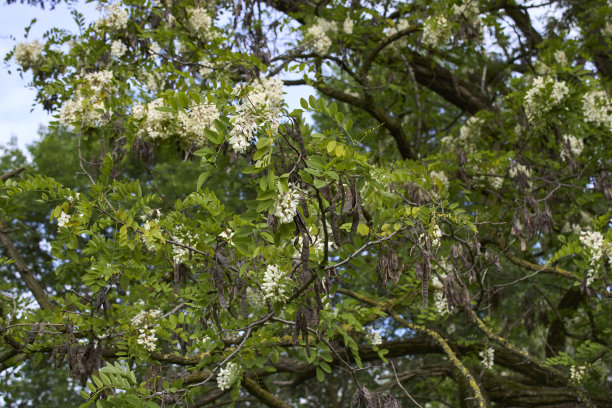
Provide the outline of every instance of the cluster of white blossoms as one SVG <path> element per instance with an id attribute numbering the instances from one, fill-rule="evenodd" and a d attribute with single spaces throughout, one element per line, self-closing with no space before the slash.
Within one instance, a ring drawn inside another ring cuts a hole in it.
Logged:
<path id="1" fill-rule="evenodd" d="M 585 94 L 583 98 L 583 110 L 587 121 L 594 123 L 599 126 L 607 128 L 612 131 L 612 105 L 608 96 L 605 91 L 593 91 Z"/>
<path id="2" fill-rule="evenodd" d="M 564 51 L 562 50 L 556 50 L 553 55 L 554 55 L 554 58 L 557 63 L 563 66 L 567 66 L 568 64 L 568 60 L 566 55 Z"/>
<path id="3" fill-rule="evenodd" d="M 588 249 L 590 256 L 590 260 L 589 262 L 591 267 L 587 272 L 586 286 L 590 286 L 594 279 L 598 266 L 598 262 L 608 250 L 602 234 L 597 231 L 581 231 L 579 239 L 581 244 Z"/>
<path id="4" fill-rule="evenodd" d="M 372 345 L 376 345 L 377 346 L 382 344 L 382 338 L 379 332 L 375 331 L 371 331 L 366 334 L 366 338 Z"/>
<path id="5" fill-rule="evenodd" d="M 265 300 L 263 293 L 259 290 L 255 288 L 249 287 L 246 291 L 247 303 L 253 307 L 257 309 L 261 309 L 266 305 Z"/>
<path id="6" fill-rule="evenodd" d="M 201 38 L 205 37 L 209 32 L 211 28 L 212 24 L 212 19 L 205 8 L 194 8 L 188 11 L 190 16 L 189 19 L 189 24 L 191 28 L 196 35 Z"/>
<path id="7" fill-rule="evenodd" d="M 573 157 L 578 157 L 581 153 L 584 147 L 583 141 L 575 136 L 571 135 L 564 135 L 563 140 L 565 148 L 561 153 L 561 158 L 564 160 L 570 160 L 570 152 Z"/>
<path id="8" fill-rule="evenodd" d="M 139 329 L 139 334 L 137 340 L 137 344 L 142 345 L 147 351 L 151 352 L 155 351 L 157 339 L 155 329 L 146 327 Z"/>
<path id="9" fill-rule="evenodd" d="M 344 33 L 350 35 L 353 33 L 354 25 L 354 24 L 353 20 L 349 17 L 348 17 L 344 20 L 343 25 L 343 29 Z"/>
<path id="10" fill-rule="evenodd" d="M 87 126 L 99 126 L 105 121 L 104 96 L 114 92 L 114 87 L 112 82 L 113 76 L 113 72 L 106 70 L 86 74 L 82 79 L 82 83 L 76 88 L 74 99 L 67 100 L 61 108 L 59 122 L 66 126 L 83 124 Z"/>
<path id="11" fill-rule="evenodd" d="M 487 347 L 486 349 L 478 353 L 481 358 L 481 362 L 484 368 L 489 370 L 493 368 L 494 362 L 494 354 L 495 350 L 491 347 Z"/>
<path id="12" fill-rule="evenodd" d="M 42 53 L 44 46 L 36 40 L 28 43 L 18 43 L 14 50 L 13 57 L 16 63 L 26 70 L 37 65 L 41 61 L 42 57 Z"/>
<path id="13" fill-rule="evenodd" d="M 220 369 L 217 379 L 218 388 L 222 391 L 228 389 L 235 383 L 239 380 L 242 372 L 241 368 L 238 364 L 233 362 L 228 362 L 224 368 Z"/>
<path id="14" fill-rule="evenodd" d="M 549 111 L 555 106 L 560 104 L 569 93 L 569 89 L 564 81 L 557 81 L 549 77 L 537 77 L 534 81 L 532 86 L 527 92 L 524 101 L 524 106 L 529 122 L 534 123 L 537 118 L 543 114 Z"/>
<path id="15" fill-rule="evenodd" d="M 213 67 L 212 63 L 205 57 L 200 60 L 199 64 L 200 68 L 199 68 L 198 72 L 203 78 L 208 76 L 212 71 L 212 67 Z"/>
<path id="16" fill-rule="evenodd" d="M 285 288 L 281 281 L 286 276 L 286 272 L 279 269 L 277 265 L 271 264 L 267 266 L 264 276 L 262 287 L 265 299 L 269 299 L 275 302 L 281 302 L 286 299 Z"/>
<path id="17" fill-rule="evenodd" d="M 58 230 L 59 232 L 59 228 L 66 226 L 69 223 L 71 219 L 70 215 L 65 213 L 63 210 L 60 215 L 57 219 L 58 225 Z"/>
<path id="18" fill-rule="evenodd" d="M 447 300 L 444 296 L 443 291 L 443 281 L 446 277 L 445 270 L 440 270 L 439 277 L 435 274 L 432 274 L 431 283 L 431 287 L 434 291 L 433 297 L 434 303 L 434 307 L 438 316 L 442 317 L 450 313 L 450 312 Z M 440 262 L 445 269 L 450 270 L 450 266 L 448 264 L 445 260 L 440 260 Z"/>
<path id="19" fill-rule="evenodd" d="M 434 224 L 431 228 L 431 235 L 432 239 L 431 243 L 433 247 L 435 247 L 439 246 L 441 237 L 442 237 L 442 232 L 438 225 Z"/>
<path id="20" fill-rule="evenodd" d="M 116 58 L 121 58 L 127 51 L 127 46 L 120 40 L 114 40 L 111 45 L 111 55 L 115 57 Z"/>
<path id="21" fill-rule="evenodd" d="M 574 383 L 580 383 L 582 380 L 586 371 L 586 367 L 584 366 L 578 366 L 572 365 L 570 369 L 570 381 Z"/>
<path id="22" fill-rule="evenodd" d="M 271 78 L 261 78 L 255 81 L 250 91 L 247 95 L 243 96 L 240 103 L 236 107 L 235 113 L 230 120 L 232 127 L 229 141 L 232 147 L 235 152 L 242 153 L 248 148 L 258 129 L 268 125 L 274 133 L 278 127 L 283 97 L 283 81 L 277 77 Z M 235 90 L 235 94 L 240 94 L 245 89 L 240 87 Z"/>
<path id="23" fill-rule="evenodd" d="M 218 235 L 218 236 L 227 241 L 229 245 L 233 245 L 232 238 L 234 234 L 234 233 L 230 228 L 226 228 L 224 231 L 219 234 Z"/>
<path id="24" fill-rule="evenodd" d="M 120 31 L 126 29 L 129 17 L 127 10 L 121 7 L 120 3 L 115 3 L 104 6 L 102 11 L 106 15 L 94 23 L 94 29 L 99 32 L 105 28 L 114 31 Z"/>
<path id="25" fill-rule="evenodd" d="M 144 325 L 150 321 L 157 319 L 158 317 L 162 315 L 162 311 L 158 309 L 151 310 L 145 310 L 141 311 L 131 319 L 131 324 L 136 327 L 139 327 Z"/>
<path id="26" fill-rule="evenodd" d="M 293 221 L 293 219 L 297 213 L 297 209 L 299 202 L 300 195 L 298 190 L 294 185 L 290 184 L 288 190 L 288 191 L 280 193 L 276 201 L 275 206 L 274 215 L 279 218 L 279 223 L 289 223 Z"/>
<path id="27" fill-rule="evenodd" d="M 444 16 L 440 15 L 441 16 L 429 16 L 423 25 L 423 32 L 422 39 L 425 45 L 435 48 L 443 46 L 449 40 L 451 33 L 448 21 Z"/>
<path id="28" fill-rule="evenodd" d="M 335 34 L 338 28 L 334 22 L 326 20 L 323 18 L 317 18 L 316 23 L 310 26 L 307 30 L 307 38 L 308 38 L 310 47 L 316 54 L 323 55 L 327 53 L 332 45 L 332 41 L 328 34 Z"/>
<path id="29" fill-rule="evenodd" d="M 515 178 L 519 177 L 522 175 L 526 177 L 530 177 L 530 172 L 526 166 L 518 162 L 515 162 L 511 167 L 509 171 L 509 173 L 510 177 Z"/>
<path id="30" fill-rule="evenodd" d="M 192 106 L 188 113 L 183 112 L 179 112 L 178 119 L 181 125 L 187 140 L 198 146 L 202 146 L 207 139 L 205 137 L 205 129 L 212 127 L 215 120 L 219 119 L 219 111 L 216 105 L 211 103 L 206 103 Z"/>
<path id="31" fill-rule="evenodd" d="M 184 226 L 182 224 L 176 228 L 176 233 L 181 235 L 181 237 L 175 235 L 171 235 L 171 239 L 181 245 L 176 245 L 172 244 L 172 253 L 173 261 L 177 263 L 186 263 L 190 260 L 189 257 L 189 249 L 184 246 L 189 246 L 192 242 L 197 242 L 200 238 L 199 234 L 193 234 L 190 232 L 183 232 Z"/>
<path id="32" fill-rule="evenodd" d="M 311 240 L 309 243 L 309 247 L 312 252 L 313 250 L 315 255 L 323 255 L 325 247 L 325 236 L 323 230 L 316 231 L 318 229 L 312 226 L 308 228 L 309 234 L 308 234 Z M 301 234 L 298 238 L 297 243 L 295 247 L 295 251 L 293 256 L 297 258 L 301 256 L 301 252 L 303 243 L 303 237 Z M 328 253 L 333 250 L 334 246 L 333 241 L 329 238 L 328 247 Z M 332 233 L 331 227 L 329 225 L 327 226 L 328 232 L 328 236 L 331 237 Z M 319 233 L 315 234 L 315 231 Z"/>
<path id="33" fill-rule="evenodd" d="M 154 351 L 156 347 L 156 343 L 157 339 L 154 328 L 147 326 L 149 322 L 158 318 L 162 314 L 161 310 L 156 309 L 148 311 L 146 310 L 141 311 L 131 319 L 131 324 L 136 327 L 139 327 L 139 334 L 136 342 L 150 352 Z"/>
<path id="34" fill-rule="evenodd" d="M 434 186 L 432 193 L 433 197 L 437 199 L 440 197 L 440 193 L 448 190 L 449 186 L 449 182 L 448 178 L 444 172 L 440 171 L 430 171 L 430 177 L 433 182 Z"/>
<path id="35" fill-rule="evenodd" d="M 471 21 L 475 21 L 480 13 L 478 6 L 478 2 L 475 0 L 467 0 L 466 2 L 460 5 L 454 5 L 452 11 L 453 15 L 456 17 L 462 17 L 467 20 L 471 22 Z"/>
<path id="36" fill-rule="evenodd" d="M 138 103 L 132 108 L 132 116 L 137 120 L 143 120 L 139 130 L 139 135 L 154 139 L 162 138 L 168 135 L 166 128 L 172 119 L 172 113 L 161 111 L 157 109 L 166 105 L 162 98 L 158 98 L 145 105 Z"/>

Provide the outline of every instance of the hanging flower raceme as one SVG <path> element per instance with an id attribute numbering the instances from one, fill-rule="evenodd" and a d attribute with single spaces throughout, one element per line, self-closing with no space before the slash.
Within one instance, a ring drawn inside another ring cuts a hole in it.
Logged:
<path id="1" fill-rule="evenodd" d="M 60 110 L 59 121 L 66 126 L 100 126 L 110 118 L 110 114 L 105 110 L 104 99 L 106 95 L 114 93 L 115 89 L 113 82 L 113 72 L 106 70 L 86 74 L 82 77 L 81 82 L 77 87 L 73 98 L 66 101 Z"/>
<path id="2" fill-rule="evenodd" d="M 217 379 L 218 388 L 222 391 L 228 389 L 241 378 L 242 370 L 238 364 L 233 362 L 228 362 L 225 367 L 220 369 Z"/>
<path id="3" fill-rule="evenodd" d="M 293 219 L 297 213 L 297 207 L 299 203 L 299 192 L 294 185 L 289 185 L 289 190 L 280 193 L 276 201 L 274 215 L 279 218 L 280 223 L 288 223 L 293 221 Z"/>
<path id="4" fill-rule="evenodd" d="M 44 46 L 35 40 L 36 41 L 30 42 L 18 43 L 14 50 L 13 57 L 16 63 L 21 66 L 23 70 L 29 69 L 38 65 L 42 59 L 42 53 Z"/>
<path id="5" fill-rule="evenodd" d="M 569 89 L 564 81 L 557 81 L 549 77 L 537 77 L 534 81 L 531 88 L 527 92 L 524 101 L 524 108 L 529 122 L 535 123 L 538 118 L 549 111 L 554 107 L 560 104 L 569 93 Z"/>
<path id="6" fill-rule="evenodd" d="M 328 35 L 329 33 L 334 34 L 337 29 L 336 25 L 332 22 L 321 18 L 317 18 L 316 22 L 307 29 L 307 37 L 310 46 L 314 52 L 320 55 L 327 54 L 332 45 L 332 41 Z"/>
<path id="7" fill-rule="evenodd" d="M 271 264 L 267 266 L 264 276 L 262 287 L 265 299 L 269 299 L 275 302 L 283 302 L 287 297 L 285 290 L 285 286 L 282 281 L 286 274 L 286 272 L 282 270 L 275 264 Z"/>

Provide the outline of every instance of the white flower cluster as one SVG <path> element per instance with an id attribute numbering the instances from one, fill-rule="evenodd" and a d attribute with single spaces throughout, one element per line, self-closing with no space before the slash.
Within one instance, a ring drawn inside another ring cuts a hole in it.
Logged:
<path id="1" fill-rule="evenodd" d="M 599 260 L 602 258 L 607 250 L 603 235 L 597 231 L 581 231 L 579 239 L 582 245 L 586 247 L 589 251 L 591 258 L 589 262 L 591 267 L 587 272 L 586 286 L 590 286 L 593 282 L 598 265 Z"/>
<path id="2" fill-rule="evenodd" d="M 432 240 L 431 242 L 433 247 L 435 247 L 439 246 L 441 237 L 442 237 L 442 232 L 438 225 L 434 224 L 431 228 L 431 234 Z"/>
<path id="3" fill-rule="evenodd" d="M 34 66 L 38 65 L 42 58 L 42 53 L 44 46 L 36 40 L 28 43 L 19 43 L 15 46 L 13 57 L 16 63 L 20 65 L 24 70 L 26 70 Z"/>
<path id="4" fill-rule="evenodd" d="M 441 317 L 445 316 L 445 315 L 450 313 L 449 308 L 447 300 L 444 296 L 442 292 L 438 291 L 434 293 L 434 307 L 436 310 L 436 314 Z"/>
<path id="5" fill-rule="evenodd" d="M 594 123 L 599 126 L 607 128 L 612 131 L 612 104 L 610 103 L 610 99 L 604 91 L 593 91 L 585 94 L 583 98 L 583 110 L 587 121 Z"/>
<path id="6" fill-rule="evenodd" d="M 134 326 L 138 327 L 142 326 L 150 321 L 157 319 L 158 317 L 162 315 L 162 311 L 158 309 L 154 309 L 152 310 L 145 310 L 141 311 L 136 315 L 132 318 L 131 323 Z"/>
<path id="7" fill-rule="evenodd" d="M 570 381 L 574 383 L 580 383 L 582 380 L 584 376 L 586 370 L 586 366 L 578 366 L 572 365 L 570 369 Z"/>
<path id="8" fill-rule="evenodd" d="M 564 160 L 570 160 L 570 152 L 573 157 L 578 157 L 581 153 L 584 147 L 583 141 L 572 135 L 563 135 L 563 141 L 565 145 L 565 149 L 561 153 L 561 158 Z"/>
<path id="9" fill-rule="evenodd" d="M 198 37 L 202 38 L 208 34 L 211 28 L 212 24 L 212 20 L 206 9 L 202 8 L 194 8 L 189 11 L 190 16 L 189 19 L 189 24 L 193 31 Z"/>
<path id="10" fill-rule="evenodd" d="M 560 104 L 569 93 L 569 89 L 564 81 L 557 81 L 549 77 L 537 77 L 534 81 L 532 86 L 527 92 L 524 101 L 524 106 L 528 120 L 532 123 L 541 115 L 549 111 L 555 106 Z"/>
<path id="11" fill-rule="evenodd" d="M 443 46 L 449 40 L 451 33 L 448 21 L 445 17 L 440 15 L 441 16 L 432 16 L 428 17 L 423 26 L 423 34 L 422 39 L 425 44 L 433 48 L 437 48 Z"/>
<path id="12" fill-rule="evenodd" d="M 247 149 L 257 130 L 269 124 L 274 132 L 277 129 L 283 96 L 283 81 L 277 77 L 272 78 L 261 78 L 254 83 L 248 95 L 244 96 L 236 108 L 236 111 L 230 120 L 232 127 L 230 131 L 230 143 L 234 151 L 241 153 Z M 242 92 L 244 88 L 238 88 L 234 91 L 237 94 Z"/>
<path id="13" fill-rule="evenodd" d="M 515 162 L 513 166 L 512 166 L 509 171 L 509 175 L 513 178 L 517 178 L 521 175 L 525 175 L 523 176 L 528 177 L 530 176 L 530 172 L 527 167 L 520 163 L 516 162 Z"/>
<path id="14" fill-rule="evenodd" d="M 460 146 L 467 152 L 473 152 L 475 148 L 474 142 L 479 136 L 482 130 L 484 123 L 484 119 L 475 117 L 473 116 L 468 119 L 460 128 L 458 137 L 450 136 L 445 136 L 441 142 L 445 150 L 454 149 L 458 146 Z"/>
<path id="15" fill-rule="evenodd" d="M 434 184 L 434 189 L 432 190 L 432 194 L 435 198 L 439 198 L 441 191 L 447 191 L 449 187 L 449 182 L 448 178 L 444 172 L 440 171 L 433 171 L 429 174 Z"/>
<path id="16" fill-rule="evenodd" d="M 118 59 L 122 57 L 127 51 L 127 46 L 120 40 L 116 40 L 112 42 L 111 47 L 111 55 Z"/>
<path id="17" fill-rule="evenodd" d="M 379 332 L 375 331 L 371 331 L 366 334 L 366 336 L 367 340 L 373 345 L 377 346 L 382 344 L 382 338 Z"/>
<path id="18" fill-rule="evenodd" d="M 297 208 L 299 201 L 299 192 L 294 185 L 289 185 L 288 191 L 280 193 L 276 201 L 274 215 L 279 218 L 279 223 L 288 223 L 292 222 L 297 212 Z"/>
<path id="19" fill-rule="evenodd" d="M 354 27 L 354 23 L 352 19 L 349 17 L 347 17 L 343 23 L 343 30 L 345 34 L 351 35 L 353 32 Z"/>
<path id="20" fill-rule="evenodd" d="M 323 255 L 325 247 L 325 236 L 323 231 L 318 231 L 318 235 L 314 233 L 316 228 L 310 227 L 308 228 L 310 240 L 309 247 L 316 255 Z M 295 247 L 294 257 L 300 257 L 303 243 L 303 237 L 301 234 L 298 238 L 297 244 Z M 328 244 L 328 252 L 334 249 L 333 242 L 330 238 Z M 328 237 L 332 236 L 332 231 L 330 226 L 328 226 Z"/>
<path id="21" fill-rule="evenodd" d="M 197 146 L 202 146 L 206 142 L 205 133 L 205 129 L 212 127 L 215 120 L 219 119 L 219 111 L 215 104 L 207 103 L 193 106 L 188 113 L 183 112 L 179 112 L 178 119 L 181 125 L 187 140 L 193 143 Z"/>
<path id="22" fill-rule="evenodd" d="M 475 20 L 478 16 L 480 12 L 478 7 L 477 0 L 469 0 L 465 3 L 460 5 L 454 5 L 452 11 L 453 15 L 456 17 L 462 17 L 471 22 Z"/>
<path id="23" fill-rule="evenodd" d="M 142 345 L 147 351 L 151 352 L 155 351 L 157 338 L 155 333 L 155 329 L 146 327 L 139 329 L 139 334 L 137 340 L 137 344 Z"/>
<path id="24" fill-rule="evenodd" d="M 172 113 L 161 111 L 157 109 L 165 105 L 163 98 L 159 98 L 145 105 L 138 103 L 132 109 L 132 116 L 137 120 L 143 120 L 139 130 L 139 135 L 148 137 L 150 139 L 155 139 L 162 138 L 168 135 L 166 128 L 172 119 Z"/>
<path id="25" fill-rule="evenodd" d="M 63 210 L 57 220 L 58 224 L 58 230 L 59 232 L 59 228 L 66 226 L 70 221 L 71 219 L 70 215 L 65 213 Z"/>
<path id="26" fill-rule="evenodd" d="M 263 289 L 265 299 L 269 299 L 276 302 L 281 302 L 286 299 L 285 288 L 281 281 L 286 275 L 286 272 L 279 269 L 277 265 L 271 264 L 268 265 L 264 274 L 264 278 L 262 286 L 262 291 Z"/>
<path id="27" fill-rule="evenodd" d="M 102 19 L 98 20 L 94 23 L 94 29 L 99 32 L 106 28 L 113 31 L 118 31 L 125 30 L 127 26 L 129 16 L 127 11 L 118 3 L 114 3 L 103 7 L 103 11 L 105 15 Z"/>
<path id="28" fill-rule="evenodd" d="M 218 236 L 227 241 L 229 245 L 233 245 L 232 238 L 234 234 L 234 233 L 230 228 L 226 228 L 224 231 L 219 234 L 218 235 Z"/>
<path id="29" fill-rule="evenodd" d="M 309 39 L 309 45 L 316 54 L 323 55 L 327 53 L 332 44 L 332 42 L 328 34 L 332 34 L 336 33 L 337 28 L 334 22 L 326 20 L 322 18 L 317 18 L 316 23 L 311 26 L 307 29 L 307 36 Z"/>
<path id="30" fill-rule="evenodd" d="M 494 354 L 495 350 L 491 347 L 487 347 L 486 349 L 480 352 L 479 351 L 479 355 L 482 359 L 481 361 L 484 368 L 489 370 L 493 368 L 494 362 Z"/>
<path id="31" fill-rule="evenodd" d="M 104 121 L 104 95 L 114 92 L 114 87 L 112 84 L 113 72 L 106 70 L 95 72 L 86 74 L 83 78 L 83 83 L 79 84 L 76 90 L 74 99 L 67 100 L 61 108 L 60 113 L 59 122 L 67 126 L 83 124 L 87 126 L 100 126 Z"/>
<path id="32" fill-rule="evenodd" d="M 564 51 L 562 50 L 556 50 L 553 55 L 557 63 L 563 66 L 567 66 L 568 64 L 568 60 L 566 55 Z"/>
<path id="33" fill-rule="evenodd" d="M 228 362 L 225 367 L 220 370 L 217 379 L 217 383 L 220 390 L 225 390 L 230 388 L 235 382 L 239 380 L 241 375 L 242 369 L 238 364 L 233 362 Z"/>
<path id="34" fill-rule="evenodd" d="M 259 309 L 265 306 L 265 300 L 264 296 L 261 291 L 255 288 L 248 287 L 246 291 L 247 303 L 253 307 L 257 309 Z"/>
<path id="35" fill-rule="evenodd" d="M 203 77 L 207 77 L 212 71 L 212 63 L 205 57 L 201 59 L 199 64 L 200 68 L 199 67 L 198 73 Z"/>
<path id="36" fill-rule="evenodd" d="M 391 27 L 388 32 L 387 36 L 390 37 L 396 34 L 401 31 L 408 29 L 410 26 L 409 20 L 405 19 L 400 19 L 395 26 Z M 399 50 L 404 47 L 407 43 L 406 36 L 395 41 L 390 46 L 395 50 Z M 370 76 L 368 79 L 370 80 Z"/>

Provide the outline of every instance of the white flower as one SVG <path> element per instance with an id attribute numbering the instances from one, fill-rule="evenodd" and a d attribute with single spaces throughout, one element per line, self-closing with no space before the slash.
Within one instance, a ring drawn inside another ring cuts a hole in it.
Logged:
<path id="1" fill-rule="evenodd" d="M 127 51 L 127 46 L 120 40 L 116 40 L 112 42 L 111 49 L 111 54 L 116 58 L 121 58 Z"/>
<path id="2" fill-rule="evenodd" d="M 372 331 L 366 334 L 366 336 L 367 340 L 373 345 L 377 346 L 382 344 L 382 338 L 379 332 L 373 331 Z"/>
<path id="3" fill-rule="evenodd" d="M 583 110 L 587 121 L 594 123 L 599 126 L 612 130 L 612 105 L 608 96 L 604 91 L 593 91 L 585 94 L 583 98 Z"/>
<path id="4" fill-rule="evenodd" d="M 434 307 L 438 316 L 442 317 L 449 313 L 449 309 L 447 300 L 444 296 L 442 292 L 438 291 L 437 290 L 434 294 Z"/>
<path id="5" fill-rule="evenodd" d="M 321 18 L 317 18 L 316 22 L 307 29 L 307 36 L 309 39 L 309 43 L 311 47 L 316 54 L 323 55 L 327 53 L 332 44 L 332 42 L 327 33 L 335 33 L 336 27 L 333 22 Z"/>
<path id="6" fill-rule="evenodd" d="M 586 366 L 578 366 L 572 365 L 570 369 L 570 381 L 574 382 L 575 383 L 580 383 L 582 380 L 584 376 L 586 370 Z"/>
<path id="7" fill-rule="evenodd" d="M 554 53 L 554 57 L 557 63 L 561 65 L 566 66 L 568 65 L 568 60 L 563 50 L 556 50 Z"/>
<path id="8" fill-rule="evenodd" d="M 231 245 L 233 245 L 232 238 L 234 234 L 234 232 L 229 228 L 227 228 L 227 229 L 220 233 L 218 236 L 224 239 Z"/>
<path id="9" fill-rule="evenodd" d="M 149 47 L 150 52 L 154 54 L 158 55 L 161 53 L 161 49 L 160 45 L 156 42 L 152 42 Z"/>
<path id="10" fill-rule="evenodd" d="M 494 354 L 495 350 L 491 347 L 487 347 L 486 349 L 480 352 L 479 351 L 479 355 L 482 359 L 482 364 L 485 369 L 492 369 L 494 364 Z"/>
<path id="11" fill-rule="evenodd" d="M 447 19 L 443 16 L 430 16 L 424 23 L 422 40 L 425 44 L 433 48 L 436 48 L 444 45 L 450 37 L 450 30 Z"/>
<path id="12" fill-rule="evenodd" d="M 34 66 L 38 64 L 42 58 L 42 50 L 45 47 L 36 40 L 29 43 L 18 43 L 15 48 L 13 56 L 15 62 L 21 66 L 25 70 Z"/>
<path id="13" fill-rule="evenodd" d="M 434 183 L 434 188 L 433 192 L 434 198 L 437 198 L 442 191 L 448 190 L 449 186 L 449 182 L 448 178 L 444 172 L 440 171 L 433 171 L 429 174 L 431 178 Z"/>
<path id="14" fill-rule="evenodd" d="M 189 22 L 190 26 L 198 37 L 204 37 L 208 33 L 210 29 L 212 24 L 212 20 L 206 9 L 202 8 L 195 8 L 190 10 L 189 15 L 190 13 Z"/>
<path id="15" fill-rule="evenodd" d="M 82 83 L 78 85 L 73 99 L 65 101 L 60 111 L 59 122 L 67 126 L 74 125 L 99 126 L 109 117 L 105 115 L 104 98 L 106 94 L 114 92 L 114 87 L 112 82 L 113 76 L 113 72 L 106 70 L 85 74 L 82 79 Z M 89 92 L 84 92 L 84 90 L 89 90 Z"/>
<path id="16" fill-rule="evenodd" d="M 133 326 L 138 327 L 143 326 L 144 324 L 154 320 L 162 314 L 161 310 L 157 309 L 151 310 L 145 310 L 141 311 L 136 315 L 132 318 L 131 323 Z"/>
<path id="17" fill-rule="evenodd" d="M 238 364 L 233 362 L 228 362 L 225 367 L 220 370 L 217 379 L 217 383 L 220 390 L 225 390 L 230 388 L 235 382 L 239 380 L 242 370 Z"/>
<path id="18" fill-rule="evenodd" d="M 207 103 L 193 106 L 188 113 L 180 112 L 178 118 L 187 139 L 191 142 L 199 146 L 203 145 L 207 139 L 205 137 L 205 129 L 212 127 L 215 120 L 219 119 L 219 111 L 215 104 Z"/>
<path id="19" fill-rule="evenodd" d="M 461 5 L 453 5 L 453 15 L 457 17 L 462 17 L 469 21 L 475 20 L 478 16 L 480 12 L 478 7 L 477 0 L 468 0 L 467 2 Z"/>
<path id="20" fill-rule="evenodd" d="M 154 329 L 150 328 L 139 328 L 139 333 L 137 341 L 138 344 L 143 346 L 147 351 L 151 352 L 155 351 L 157 338 Z"/>
<path id="21" fill-rule="evenodd" d="M 512 178 L 516 178 L 520 176 L 521 174 L 527 177 L 531 176 L 530 175 L 530 171 L 527 169 L 528 168 L 520 163 L 516 162 L 515 162 L 513 166 L 510 168 L 509 173 Z"/>
<path id="22" fill-rule="evenodd" d="M 63 210 L 57 220 L 58 224 L 58 229 L 67 225 L 70 221 L 70 215 L 66 214 Z"/>
<path id="23" fill-rule="evenodd" d="M 299 191 L 293 185 L 289 185 L 288 191 L 280 193 L 276 201 L 274 215 L 279 218 L 280 223 L 287 223 L 292 222 L 297 212 L 297 208 L 299 201 Z"/>
<path id="24" fill-rule="evenodd" d="M 285 277 L 286 273 L 280 270 L 277 265 L 271 264 L 268 265 L 264 274 L 264 278 L 262 286 L 262 291 L 263 289 L 265 299 L 269 299 L 276 302 L 281 302 L 286 299 L 285 288 L 281 281 Z"/>
<path id="25" fill-rule="evenodd" d="M 590 286 L 595 278 L 595 274 L 598 269 L 598 263 L 599 261 L 609 249 L 602 234 L 597 231 L 592 232 L 590 231 L 581 231 L 579 239 L 581 244 L 587 248 L 590 256 L 590 261 L 589 261 L 591 268 L 587 271 L 586 278 L 586 285 Z"/>
<path id="26" fill-rule="evenodd" d="M 103 7 L 104 14 L 106 16 L 99 20 L 94 23 L 94 28 L 96 31 L 100 31 L 104 28 L 107 28 L 113 31 L 118 31 L 125 30 L 127 26 L 129 16 L 127 11 L 121 7 L 119 3 L 114 3 Z"/>
<path id="27" fill-rule="evenodd" d="M 350 34 L 349 35 L 353 33 L 354 24 L 353 20 L 349 17 L 347 17 L 344 22 L 343 25 L 343 30 L 346 34 Z"/>
<path id="28" fill-rule="evenodd" d="M 564 81 L 557 81 L 549 77 L 537 77 L 534 81 L 532 86 L 527 92 L 524 101 L 524 106 L 528 120 L 532 123 L 541 115 L 549 111 L 555 106 L 561 103 L 568 94 L 569 90 Z"/>
<path id="29" fill-rule="evenodd" d="M 565 160 L 569 159 L 569 152 L 575 157 L 579 156 L 584 148 L 584 144 L 582 140 L 572 135 L 563 135 L 563 141 L 565 145 L 565 150 L 561 153 L 561 157 Z"/>

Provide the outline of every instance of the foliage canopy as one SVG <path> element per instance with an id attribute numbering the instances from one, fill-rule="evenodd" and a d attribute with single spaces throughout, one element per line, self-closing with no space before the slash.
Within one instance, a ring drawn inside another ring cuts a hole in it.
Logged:
<path id="1" fill-rule="evenodd" d="M 117 407 L 197 406 L 514 407 L 611 406 L 612 335 L 609 273 L 612 266 L 612 233 L 609 228 L 612 197 L 612 104 L 609 96 L 612 73 L 612 7 L 604 1 L 384 1 L 125 1 L 101 4 L 101 18 L 90 25 L 74 10 L 79 33 L 51 30 L 40 40 L 22 42 L 6 57 L 32 76 L 38 102 L 58 118 L 31 151 L 31 160 L 9 145 L 0 159 L 0 277 L 0 397 L 6 404 Z M 289 113 L 283 92 L 295 85 L 308 85 L 318 92 Z M 533 28 L 533 14 L 554 11 L 544 30 Z"/>

